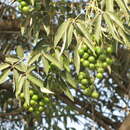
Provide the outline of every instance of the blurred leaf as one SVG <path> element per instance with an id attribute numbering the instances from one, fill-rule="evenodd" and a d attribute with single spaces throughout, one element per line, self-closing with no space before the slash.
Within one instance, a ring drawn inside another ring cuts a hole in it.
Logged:
<path id="1" fill-rule="evenodd" d="M 10 72 L 10 69 L 5 69 L 7 70 L 4 70 L 0 76 L 0 84 L 4 83 L 7 79 L 8 76 Z"/>
<path id="2" fill-rule="evenodd" d="M 27 70 L 27 66 L 23 63 L 19 64 L 16 64 L 14 67 L 18 70 L 22 72 L 26 72 Z"/>
<path id="3" fill-rule="evenodd" d="M 55 93 L 49 90 L 50 89 L 45 88 L 41 87 L 43 88 L 40 88 L 41 92 L 49 94 L 53 94 Z"/>
<path id="4" fill-rule="evenodd" d="M 7 63 L 3 63 L 1 64 L 0 65 L 0 71 L 5 69 L 9 67 L 11 65 Z"/>
<path id="5" fill-rule="evenodd" d="M 68 20 L 64 22 L 59 26 L 59 27 L 56 33 L 54 40 L 54 46 L 57 46 L 58 43 L 63 36 L 63 35 L 67 29 L 70 23 L 70 21 Z"/>
<path id="6" fill-rule="evenodd" d="M 68 27 L 67 38 L 67 47 L 69 47 L 72 41 L 73 32 L 74 28 L 73 24 L 69 24 L 71 25 Z"/>
<path id="7" fill-rule="evenodd" d="M 41 53 L 37 53 L 36 55 L 31 56 L 28 62 L 28 65 L 30 65 L 37 61 L 38 59 L 41 55 Z"/>
<path id="8" fill-rule="evenodd" d="M 50 26 L 48 26 L 44 25 L 44 28 L 47 34 L 47 37 L 50 33 Z"/>
<path id="9" fill-rule="evenodd" d="M 106 11 L 113 11 L 114 6 L 113 3 L 115 1 L 111 0 L 105 0 L 106 4 Z"/>
<path id="10" fill-rule="evenodd" d="M 69 72 L 66 72 L 66 80 L 73 88 L 77 88 L 77 81 L 73 78 Z"/>
<path id="11" fill-rule="evenodd" d="M 51 63 L 55 65 L 61 70 L 63 70 L 63 64 L 55 58 L 48 54 L 45 54 L 43 51 L 43 56 L 48 59 Z"/>
<path id="12" fill-rule="evenodd" d="M 47 59 L 46 58 L 42 56 L 43 69 L 45 70 L 43 70 L 46 74 L 47 76 L 49 71 L 50 66 Z"/>
<path id="13" fill-rule="evenodd" d="M 30 96 L 29 90 L 30 84 L 28 80 L 25 80 L 23 88 L 23 91 L 25 99 L 25 104 L 26 102 L 29 106 Z"/>
<path id="14" fill-rule="evenodd" d="M 18 83 L 16 87 L 16 93 L 15 94 L 17 99 L 17 96 L 21 93 L 25 80 L 25 76 L 24 76 L 21 74 L 18 78 L 17 76 Z"/>
<path id="15" fill-rule="evenodd" d="M 32 66 L 28 66 L 27 71 L 27 73 L 29 73 L 33 71 L 36 67 L 35 65 L 30 65 Z"/>
<path id="16" fill-rule="evenodd" d="M 16 51 L 17 55 L 21 58 L 25 57 L 24 56 L 24 51 L 21 45 L 19 45 L 18 47 L 17 45 Z"/>
<path id="17" fill-rule="evenodd" d="M 6 62 L 13 64 L 19 61 L 19 60 L 20 59 L 15 56 L 7 56 L 5 59 Z"/>
<path id="18" fill-rule="evenodd" d="M 69 89 L 69 88 L 66 87 L 66 89 L 64 89 L 64 92 L 67 97 L 71 100 L 74 101 L 74 99 Z"/>

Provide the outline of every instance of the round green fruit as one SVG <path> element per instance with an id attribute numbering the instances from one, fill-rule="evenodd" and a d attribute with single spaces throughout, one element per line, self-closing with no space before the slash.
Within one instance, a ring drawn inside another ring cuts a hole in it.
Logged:
<path id="1" fill-rule="evenodd" d="M 82 58 L 81 57 L 80 62 L 83 63 L 84 59 Z"/>
<path id="2" fill-rule="evenodd" d="M 92 98 L 98 99 L 99 97 L 99 93 L 97 91 L 93 91 L 91 95 Z"/>
<path id="3" fill-rule="evenodd" d="M 95 60 L 94 56 L 90 56 L 88 59 L 89 62 L 94 63 L 95 61 Z"/>
<path id="4" fill-rule="evenodd" d="M 79 55 L 82 56 L 84 54 L 84 50 L 82 48 L 78 50 Z"/>
<path id="5" fill-rule="evenodd" d="M 27 3 L 25 1 L 21 1 L 20 3 L 22 7 L 27 6 Z"/>
<path id="6" fill-rule="evenodd" d="M 33 90 L 29 90 L 30 95 L 31 97 L 34 93 Z"/>
<path id="7" fill-rule="evenodd" d="M 38 110 L 41 112 L 45 109 L 44 108 L 43 106 L 39 106 Z"/>
<path id="8" fill-rule="evenodd" d="M 27 109 L 29 107 L 26 102 L 25 104 L 24 102 L 23 107 L 25 109 Z"/>
<path id="9" fill-rule="evenodd" d="M 38 95 L 33 95 L 32 98 L 33 100 L 37 101 L 38 99 Z"/>
<path id="10" fill-rule="evenodd" d="M 97 54 L 101 54 L 102 53 L 102 49 L 100 47 L 96 47 L 95 50 Z"/>
<path id="11" fill-rule="evenodd" d="M 78 78 L 80 80 L 81 80 L 85 77 L 83 75 L 79 75 Z"/>
<path id="12" fill-rule="evenodd" d="M 105 68 L 108 66 L 107 62 L 103 62 L 105 63 L 102 63 L 102 67 Z"/>
<path id="13" fill-rule="evenodd" d="M 111 65 L 113 62 L 113 60 L 109 58 L 107 58 L 106 61 L 108 65 Z"/>
<path id="14" fill-rule="evenodd" d="M 29 6 L 26 6 L 22 7 L 21 11 L 22 9 L 22 12 L 27 13 L 30 11 L 30 7 Z"/>
<path id="15" fill-rule="evenodd" d="M 89 61 L 88 60 L 84 60 L 83 63 L 84 68 L 85 67 L 89 67 Z"/>
<path id="16" fill-rule="evenodd" d="M 83 75 L 83 77 L 86 77 L 86 73 L 84 72 L 79 72 L 79 75 Z"/>
<path id="17" fill-rule="evenodd" d="M 90 56 L 89 55 L 86 51 L 83 55 L 83 58 L 86 59 Z"/>
<path id="18" fill-rule="evenodd" d="M 112 47 L 108 47 L 107 49 L 107 53 L 111 54 L 113 51 Z"/>
<path id="19" fill-rule="evenodd" d="M 21 93 L 20 96 L 21 99 L 25 98 L 24 97 L 24 93 Z"/>
<path id="20" fill-rule="evenodd" d="M 81 84 L 81 89 L 86 89 L 86 86 L 82 85 Z"/>
<path id="21" fill-rule="evenodd" d="M 101 54 L 99 57 L 99 60 L 105 60 L 106 59 L 106 55 L 105 54 Z"/>
<path id="22" fill-rule="evenodd" d="M 85 95 L 90 96 L 92 92 L 91 88 L 86 88 L 83 92 Z"/>
<path id="23" fill-rule="evenodd" d="M 98 67 L 97 72 L 102 73 L 104 73 L 104 69 L 103 68 L 99 68 Z"/>
<path id="24" fill-rule="evenodd" d="M 30 100 L 30 104 L 32 105 L 36 105 L 37 104 L 35 100 Z"/>
<path id="25" fill-rule="evenodd" d="M 44 102 L 47 103 L 51 100 L 47 97 L 44 97 Z"/>
<path id="26" fill-rule="evenodd" d="M 96 77 L 99 79 L 102 79 L 103 78 L 103 74 L 101 73 L 97 73 Z"/>
<path id="27" fill-rule="evenodd" d="M 36 112 L 35 110 L 35 114 L 38 115 L 40 114 L 40 111 L 37 110 Z"/>
<path id="28" fill-rule="evenodd" d="M 44 101 L 40 101 L 39 104 L 40 106 L 44 106 L 45 105 Z"/>
<path id="29" fill-rule="evenodd" d="M 83 45 L 82 48 L 85 52 L 86 51 L 88 50 L 88 47 L 85 45 Z"/>
<path id="30" fill-rule="evenodd" d="M 34 111 L 33 107 L 29 107 L 28 110 L 29 112 L 33 112 Z"/>
<path id="31" fill-rule="evenodd" d="M 90 62 L 89 67 L 92 71 L 93 70 L 95 69 L 95 65 L 91 63 Z"/>
<path id="32" fill-rule="evenodd" d="M 82 79 L 81 82 L 82 85 L 86 85 L 88 82 L 88 80 L 86 79 Z"/>

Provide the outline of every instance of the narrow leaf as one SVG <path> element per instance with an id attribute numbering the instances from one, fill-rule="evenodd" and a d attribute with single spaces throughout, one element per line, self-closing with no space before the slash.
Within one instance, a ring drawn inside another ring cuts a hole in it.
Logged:
<path id="1" fill-rule="evenodd" d="M 0 71 L 5 69 L 9 67 L 10 65 L 7 63 L 2 63 L 4 64 L 0 64 Z"/>
<path id="2" fill-rule="evenodd" d="M 42 60 L 44 71 L 46 74 L 47 76 L 49 71 L 50 66 L 47 59 L 44 57 L 42 57 Z"/>
<path id="3" fill-rule="evenodd" d="M 4 70 L 0 76 L 0 84 L 4 83 L 7 79 L 8 76 L 10 72 L 10 69 L 6 69 L 8 70 Z"/>
<path id="4" fill-rule="evenodd" d="M 19 61 L 19 58 L 18 58 L 14 56 L 7 56 L 5 59 L 6 62 L 13 64 Z"/>
<path id="5" fill-rule="evenodd" d="M 69 89 L 69 88 L 66 87 L 66 89 L 64 89 L 64 92 L 67 97 L 71 100 L 74 101 L 74 99 Z"/>
<path id="6" fill-rule="evenodd" d="M 57 46 L 58 43 L 62 37 L 64 33 L 67 29 L 70 23 L 69 19 L 68 21 L 63 22 L 58 29 L 54 38 L 54 46 Z"/>
<path id="7" fill-rule="evenodd" d="M 113 11 L 113 6 L 114 8 L 113 2 L 115 1 L 111 0 L 107 0 L 105 1 L 106 3 L 106 11 Z"/>
<path id="8" fill-rule="evenodd" d="M 16 51 L 17 55 L 21 58 L 25 57 L 24 56 L 24 51 L 21 45 L 19 45 L 18 47 L 17 45 Z"/>
<path id="9" fill-rule="evenodd" d="M 53 94 L 55 93 L 46 88 L 42 87 L 40 88 L 41 92 L 48 94 Z"/>

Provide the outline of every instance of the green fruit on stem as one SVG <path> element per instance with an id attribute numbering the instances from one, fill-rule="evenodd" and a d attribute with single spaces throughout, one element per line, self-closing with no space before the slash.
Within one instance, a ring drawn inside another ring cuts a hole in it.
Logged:
<path id="1" fill-rule="evenodd" d="M 82 48 L 85 52 L 86 51 L 88 50 L 88 47 L 85 45 L 83 45 Z"/>
<path id="2" fill-rule="evenodd" d="M 45 105 L 44 101 L 40 101 L 39 104 L 40 106 L 44 106 Z"/>
<path id="3" fill-rule="evenodd" d="M 97 91 L 93 91 L 91 95 L 92 98 L 98 99 L 99 97 L 99 93 Z"/>
<path id="4" fill-rule="evenodd" d="M 108 66 L 107 62 L 103 62 L 105 63 L 102 63 L 102 67 L 105 68 Z"/>
<path id="5" fill-rule="evenodd" d="M 78 78 L 80 80 L 81 80 L 85 77 L 83 75 L 79 75 Z"/>
<path id="6" fill-rule="evenodd" d="M 28 107 L 27 103 L 24 103 L 23 106 L 24 109 L 28 109 L 29 105 Z"/>
<path id="7" fill-rule="evenodd" d="M 92 71 L 93 70 L 95 69 L 95 65 L 91 63 L 90 62 L 89 67 Z"/>
<path id="8" fill-rule="evenodd" d="M 86 85 L 88 82 L 88 80 L 86 79 L 82 79 L 81 82 L 82 85 Z"/>
<path id="9" fill-rule="evenodd" d="M 33 107 L 29 107 L 28 110 L 29 112 L 33 112 L 34 111 Z"/>
<path id="10" fill-rule="evenodd" d="M 84 50 L 82 48 L 78 50 L 79 55 L 82 56 L 84 54 Z"/>
<path id="11" fill-rule="evenodd" d="M 97 54 L 101 54 L 103 52 L 101 48 L 100 47 L 96 47 L 95 50 Z"/>
<path id="12" fill-rule="evenodd" d="M 88 60 L 90 63 L 94 63 L 95 61 L 95 60 L 94 56 L 90 56 L 88 59 Z"/>
<path id="13" fill-rule="evenodd" d="M 29 6 L 26 6 L 22 7 L 21 11 L 22 9 L 22 12 L 27 13 L 30 11 L 30 7 Z"/>
<path id="14" fill-rule="evenodd" d="M 111 65 L 113 62 L 113 60 L 109 58 L 107 58 L 106 61 L 108 65 Z"/>
<path id="15" fill-rule="evenodd" d="M 38 99 L 38 95 L 33 95 L 32 98 L 33 100 L 37 101 Z"/>
<path id="16" fill-rule="evenodd" d="M 86 89 L 86 86 L 82 85 L 81 86 L 80 85 L 81 89 Z"/>
<path id="17" fill-rule="evenodd" d="M 41 113 L 44 109 L 44 107 L 43 106 L 39 106 L 39 109 L 38 109 Z"/>
<path id="18" fill-rule="evenodd" d="M 86 59 L 90 56 L 89 55 L 86 51 L 83 55 L 83 58 Z"/>
<path id="19" fill-rule="evenodd" d="M 111 54 L 113 51 L 112 47 L 108 47 L 107 49 L 107 53 Z"/>
<path id="20" fill-rule="evenodd" d="M 97 72 L 102 73 L 104 73 L 104 69 L 103 68 L 99 68 L 98 67 Z"/>
<path id="21" fill-rule="evenodd" d="M 44 97 L 44 102 L 47 103 L 51 100 L 47 97 Z"/>
<path id="22" fill-rule="evenodd" d="M 36 105 L 38 103 L 34 100 L 30 100 L 30 104 L 32 105 Z"/>
<path id="23" fill-rule="evenodd" d="M 25 98 L 24 97 L 24 93 L 21 93 L 20 96 L 21 99 Z"/>
<path id="24" fill-rule="evenodd" d="M 25 1 L 21 1 L 20 3 L 22 7 L 27 6 L 27 3 Z"/>
<path id="25" fill-rule="evenodd" d="M 86 77 L 86 73 L 84 72 L 79 72 L 79 75 L 83 75 L 83 77 Z"/>
<path id="26" fill-rule="evenodd" d="M 97 73 L 96 77 L 99 79 L 102 79 L 103 78 L 103 74 L 101 73 Z"/>
<path id="27" fill-rule="evenodd" d="M 82 58 L 81 57 L 80 62 L 83 63 L 84 59 Z"/>
<path id="28" fill-rule="evenodd" d="M 106 55 L 105 54 L 101 54 L 99 57 L 99 60 L 105 60 L 106 59 Z"/>
<path id="29" fill-rule="evenodd" d="M 89 61 L 88 60 L 84 60 L 83 63 L 84 68 L 85 67 L 89 67 Z"/>
<path id="30" fill-rule="evenodd" d="M 29 90 L 30 95 L 31 97 L 34 93 L 33 90 Z"/>
<path id="31" fill-rule="evenodd" d="M 85 95 L 90 96 L 92 92 L 91 88 L 86 88 L 83 92 Z"/>

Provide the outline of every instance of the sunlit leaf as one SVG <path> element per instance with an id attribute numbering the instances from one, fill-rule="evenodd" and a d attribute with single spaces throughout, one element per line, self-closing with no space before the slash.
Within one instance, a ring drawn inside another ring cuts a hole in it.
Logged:
<path id="1" fill-rule="evenodd" d="M 16 64 L 14 67 L 18 70 L 22 72 L 26 72 L 27 68 L 27 66 L 23 63 L 21 64 Z"/>
<path id="2" fill-rule="evenodd" d="M 67 29 L 70 23 L 70 21 L 68 20 L 64 22 L 63 22 L 58 29 L 55 36 L 54 41 L 54 46 L 57 46 L 58 42 L 60 41 L 63 36 L 64 33 Z"/>
<path id="3" fill-rule="evenodd" d="M 25 57 L 24 56 L 24 51 L 21 45 L 20 45 L 19 46 L 18 45 L 16 49 L 17 55 L 21 58 Z"/>
<path id="4" fill-rule="evenodd" d="M 7 79 L 8 76 L 10 72 L 10 69 L 5 69 L 7 70 L 4 70 L 0 76 L 0 84 L 4 83 Z"/>
<path id="5" fill-rule="evenodd" d="M 6 62 L 13 64 L 19 61 L 19 60 L 20 59 L 15 56 L 7 56 L 5 59 Z"/>
<path id="6" fill-rule="evenodd" d="M 106 4 L 106 11 L 113 11 L 114 6 L 113 3 L 115 1 L 111 0 L 105 0 Z"/>
<path id="7" fill-rule="evenodd" d="M 2 63 L 4 64 L 0 64 L 0 71 L 5 69 L 9 67 L 11 65 L 7 63 Z"/>
<path id="8" fill-rule="evenodd" d="M 43 69 L 45 70 L 43 70 L 46 74 L 47 76 L 49 71 L 50 66 L 47 59 L 44 57 L 42 57 Z"/>

